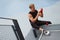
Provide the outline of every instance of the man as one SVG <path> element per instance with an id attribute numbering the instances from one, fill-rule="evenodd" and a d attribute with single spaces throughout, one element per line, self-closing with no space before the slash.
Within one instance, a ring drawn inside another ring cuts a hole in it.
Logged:
<path id="1" fill-rule="evenodd" d="M 47 25 L 52 23 L 48 21 L 42 21 L 38 20 L 39 15 L 41 17 L 43 17 L 43 9 L 42 9 L 39 11 L 36 10 L 34 4 L 30 4 L 29 7 L 31 11 L 30 11 L 28 15 L 30 23 L 31 23 L 32 27 L 39 30 L 43 32 L 44 30 L 47 34 L 48 32 L 42 28 L 41 29 L 41 25 L 45 25 L 46 24 Z"/>

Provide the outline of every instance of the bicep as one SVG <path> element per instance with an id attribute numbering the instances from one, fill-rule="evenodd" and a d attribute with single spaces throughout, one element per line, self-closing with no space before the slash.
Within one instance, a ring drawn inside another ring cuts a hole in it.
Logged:
<path id="1" fill-rule="evenodd" d="M 31 14 L 28 14 L 29 19 L 32 20 L 33 20 L 33 18 Z"/>

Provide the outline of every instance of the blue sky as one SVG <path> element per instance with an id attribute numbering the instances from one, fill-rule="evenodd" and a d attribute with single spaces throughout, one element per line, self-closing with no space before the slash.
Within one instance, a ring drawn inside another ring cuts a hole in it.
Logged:
<path id="1" fill-rule="evenodd" d="M 28 5 L 32 3 L 35 4 L 37 10 L 38 9 L 42 7 L 47 7 L 52 5 L 59 1 L 60 0 L 20 0 L 20 6 L 22 13 L 24 11 L 28 11 L 29 10 L 28 6 L 30 6 Z M 22 10 L 23 10 L 23 11 L 22 12 Z"/>
<path id="2" fill-rule="evenodd" d="M 28 13 L 29 11 L 29 4 L 33 3 L 34 5 L 35 3 L 36 9 L 37 9 L 41 8 L 42 6 L 42 8 L 47 7 L 52 5 L 59 1 L 60 1 L 60 0 L 0 0 L 0 16 L 7 16 L 12 15 L 10 16 L 15 15 L 16 15 L 16 13 L 19 13 L 17 12 L 22 13 Z M 14 13 L 15 13 L 15 14 L 14 14 Z"/>

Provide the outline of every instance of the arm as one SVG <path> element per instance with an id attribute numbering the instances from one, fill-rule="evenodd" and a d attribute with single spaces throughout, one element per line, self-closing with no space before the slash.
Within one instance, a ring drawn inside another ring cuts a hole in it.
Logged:
<path id="1" fill-rule="evenodd" d="M 43 13 L 38 13 L 40 17 L 43 17 Z"/>
<path id="2" fill-rule="evenodd" d="M 33 22 L 35 22 L 38 18 L 38 13 L 37 15 L 34 19 L 31 14 L 28 14 L 29 19 Z"/>

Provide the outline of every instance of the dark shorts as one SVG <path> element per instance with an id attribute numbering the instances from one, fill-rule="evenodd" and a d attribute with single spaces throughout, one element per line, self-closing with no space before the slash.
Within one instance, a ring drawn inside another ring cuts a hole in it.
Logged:
<path id="1" fill-rule="evenodd" d="M 34 23 L 31 22 L 32 27 L 38 29 L 43 25 L 46 25 L 46 23 L 51 24 L 51 22 L 49 21 L 36 21 L 38 22 Z"/>

